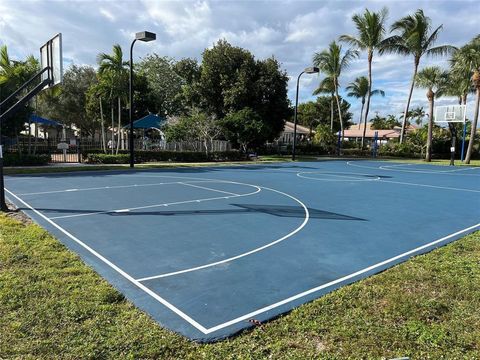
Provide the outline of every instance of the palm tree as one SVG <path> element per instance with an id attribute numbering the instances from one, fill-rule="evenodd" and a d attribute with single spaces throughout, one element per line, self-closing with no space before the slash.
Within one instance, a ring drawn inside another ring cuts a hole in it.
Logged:
<path id="1" fill-rule="evenodd" d="M 389 11 L 385 7 L 378 12 L 370 12 L 367 8 L 363 14 L 364 15 L 357 14 L 353 15 L 352 19 L 357 29 L 358 35 L 357 37 L 350 35 L 342 35 L 339 39 L 350 44 L 354 47 L 367 52 L 368 66 L 368 76 L 367 83 L 368 89 L 366 93 L 367 97 L 367 101 L 365 113 L 365 125 L 367 121 L 369 112 L 371 95 L 375 95 L 372 91 L 372 63 L 375 50 L 382 49 L 384 45 L 385 27 L 385 22 Z M 365 128 L 362 139 L 362 149 L 364 145 L 365 132 Z M 362 110 L 363 108 L 363 101 L 362 103 Z M 363 110 L 362 112 L 361 118 L 363 115 Z"/>
<path id="2" fill-rule="evenodd" d="M 416 86 L 422 88 L 428 89 L 426 95 L 429 102 L 429 117 L 425 161 L 430 162 L 431 161 L 432 149 L 432 138 L 434 114 L 434 98 L 441 96 L 446 83 L 447 73 L 437 66 L 423 68 L 416 76 Z"/>
<path id="3" fill-rule="evenodd" d="M 313 95 L 318 95 L 323 93 L 327 93 L 330 94 L 330 128 L 332 132 L 333 130 L 334 106 L 334 102 L 335 88 L 333 80 L 331 77 L 325 77 L 320 83 L 318 87 L 313 93 Z"/>
<path id="4" fill-rule="evenodd" d="M 419 126 L 421 126 L 423 122 L 423 118 L 427 115 L 426 114 L 423 108 L 423 107 L 417 107 L 410 110 L 409 111 L 407 115 L 407 118 L 414 119 L 415 123 Z"/>
<path id="5" fill-rule="evenodd" d="M 431 28 L 431 19 L 423 14 L 423 10 L 419 9 L 412 15 L 405 16 L 391 25 L 391 32 L 397 31 L 399 33 L 384 40 L 384 46 L 380 49 L 380 53 L 388 52 L 395 53 L 402 55 L 413 55 L 414 61 L 414 71 L 405 110 L 403 114 L 402 130 L 400 136 L 400 143 L 402 143 L 404 138 L 408 112 L 417 73 L 421 58 L 425 55 L 430 56 L 442 56 L 454 51 L 455 47 L 448 45 L 434 46 L 439 34 L 442 29 L 443 25 L 438 26 L 433 32 L 430 32 Z"/>
<path id="6" fill-rule="evenodd" d="M 129 63 L 123 60 L 123 52 L 121 46 L 116 43 L 113 47 L 113 54 L 100 53 L 97 57 L 97 61 L 99 64 L 99 69 L 98 71 L 101 76 L 109 82 L 111 91 L 110 96 L 112 103 L 112 153 L 113 151 L 113 131 L 114 133 L 113 124 L 113 98 L 117 97 L 118 109 L 118 137 L 116 151 L 118 154 L 121 137 L 121 103 L 122 99 L 126 98 L 126 86 L 127 72 L 126 67 Z"/>
<path id="7" fill-rule="evenodd" d="M 14 73 L 14 63 L 10 60 L 7 47 L 8 46 L 4 45 L 0 47 L 0 85 L 1 85 L 7 82 L 13 77 Z"/>
<path id="8" fill-rule="evenodd" d="M 465 159 L 465 163 L 469 164 L 471 159 L 478 121 L 480 101 L 480 35 L 477 35 L 474 39 L 457 51 L 454 55 L 452 60 L 454 71 L 463 71 L 469 75 L 476 93 L 476 97 L 474 114 L 474 118 L 471 127 L 470 140 L 469 142 Z"/>
<path id="9" fill-rule="evenodd" d="M 342 46 L 333 41 L 329 44 L 329 48 L 319 53 L 314 53 L 313 62 L 315 66 L 319 67 L 321 71 L 331 78 L 334 86 L 334 90 L 339 116 L 342 140 L 344 136 L 344 129 L 338 92 L 339 88 L 339 79 L 342 71 L 346 69 L 354 58 L 358 57 L 358 51 L 350 49 L 345 52 L 342 57 Z"/>
<path id="10" fill-rule="evenodd" d="M 359 124 L 359 130 L 362 122 L 363 114 L 366 96 L 368 99 L 373 95 L 378 95 L 385 96 L 385 92 L 382 90 L 376 90 L 370 91 L 369 95 L 370 86 L 368 78 L 364 76 L 356 78 L 354 82 L 350 83 L 346 88 L 348 91 L 347 96 L 356 98 L 361 100 L 362 104 L 360 117 Z M 363 150 L 365 139 L 366 134 L 367 118 L 367 113 L 365 113 L 364 122 L 364 127 L 362 137 L 361 146 Z M 367 110 L 368 108 L 368 100 L 367 102 Z"/>

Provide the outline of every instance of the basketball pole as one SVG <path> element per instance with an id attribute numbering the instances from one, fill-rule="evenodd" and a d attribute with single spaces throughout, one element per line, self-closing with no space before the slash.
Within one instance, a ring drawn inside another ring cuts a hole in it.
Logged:
<path id="1" fill-rule="evenodd" d="M 461 156 L 461 160 L 463 163 L 464 159 L 465 150 L 466 134 L 466 129 L 467 131 L 466 125 L 466 121 L 464 121 L 463 130 L 462 139 Z"/>
<path id="2" fill-rule="evenodd" d="M 8 212 L 8 208 L 6 204 L 5 195 L 4 179 L 3 166 L 3 147 L 0 143 L 0 211 L 4 212 Z"/>
<path id="3" fill-rule="evenodd" d="M 5 197 L 4 177 L 3 164 L 3 156 L 2 135 L 1 128 L 2 124 L 1 111 L 1 105 L 0 108 L 0 211 L 2 212 L 6 212 L 9 210 L 6 204 Z M 1 104 L 1 96 L 0 98 L 0 106 Z"/>

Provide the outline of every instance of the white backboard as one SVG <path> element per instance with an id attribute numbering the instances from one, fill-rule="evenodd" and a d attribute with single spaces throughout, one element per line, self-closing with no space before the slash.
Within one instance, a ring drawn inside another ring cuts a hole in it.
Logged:
<path id="1" fill-rule="evenodd" d="M 63 79 L 63 65 L 62 42 L 62 35 L 63 34 L 59 33 L 51 39 L 44 44 L 40 49 L 40 53 L 41 69 L 50 68 L 42 74 L 42 81 L 48 79 L 52 79 L 51 83 L 48 87 L 54 86 L 61 83 Z"/>
<path id="2" fill-rule="evenodd" d="M 435 123 L 442 123 L 459 122 L 464 123 L 466 119 L 466 105 L 449 105 L 445 106 L 437 106 L 435 110 Z"/>

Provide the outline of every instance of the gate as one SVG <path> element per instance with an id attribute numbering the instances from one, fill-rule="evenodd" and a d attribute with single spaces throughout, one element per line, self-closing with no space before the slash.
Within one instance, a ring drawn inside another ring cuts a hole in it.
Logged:
<path id="1" fill-rule="evenodd" d="M 79 145 L 75 142 L 71 142 L 70 144 L 63 142 L 57 144 L 57 149 L 52 151 L 50 155 L 51 159 L 50 160 L 51 163 L 82 163 L 82 156 Z"/>

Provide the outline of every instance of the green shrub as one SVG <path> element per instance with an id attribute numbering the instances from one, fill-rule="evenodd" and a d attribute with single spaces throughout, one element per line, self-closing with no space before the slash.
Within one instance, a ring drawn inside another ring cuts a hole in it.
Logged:
<path id="1" fill-rule="evenodd" d="M 174 162 L 194 162 L 217 161 L 242 161 L 247 159 L 246 155 L 238 151 L 212 152 L 207 155 L 205 152 L 199 152 L 187 151 L 183 152 L 169 151 L 135 151 L 135 162 L 139 163 L 171 161 Z M 125 164 L 129 162 L 129 156 L 128 151 L 122 151 L 117 155 L 99 153 L 88 153 L 84 155 L 87 163 L 114 164 Z"/>
<path id="2" fill-rule="evenodd" d="M 107 164 L 125 164 L 129 162 L 129 156 L 125 154 L 112 155 L 112 154 L 95 153 L 93 154 L 87 154 L 86 157 L 86 163 Z"/>
<path id="3" fill-rule="evenodd" d="M 43 154 L 37 155 L 30 155 L 19 153 L 4 153 L 4 166 L 38 166 L 47 165 L 51 159 L 50 155 Z"/>
<path id="4" fill-rule="evenodd" d="M 416 144 L 411 143 L 407 142 L 401 144 L 397 142 L 390 142 L 380 146 L 378 150 L 378 155 L 381 156 L 406 157 L 414 158 L 418 158 L 422 157 L 422 147 Z"/>

